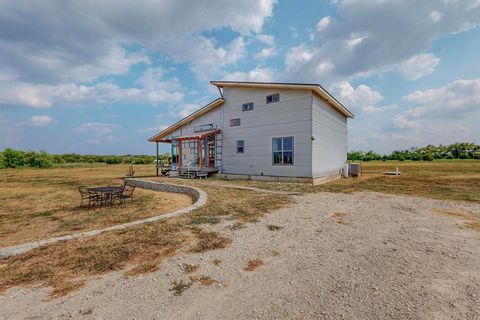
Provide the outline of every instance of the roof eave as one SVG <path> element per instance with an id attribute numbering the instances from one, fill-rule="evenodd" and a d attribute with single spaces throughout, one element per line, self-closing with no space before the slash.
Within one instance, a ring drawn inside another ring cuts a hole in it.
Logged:
<path id="1" fill-rule="evenodd" d="M 169 127 L 165 129 L 148 139 L 149 142 L 159 142 L 163 138 L 181 127 L 213 109 L 221 105 L 226 101 L 222 98 L 217 98 L 211 102 L 196 111 L 184 118 L 178 121 Z"/>

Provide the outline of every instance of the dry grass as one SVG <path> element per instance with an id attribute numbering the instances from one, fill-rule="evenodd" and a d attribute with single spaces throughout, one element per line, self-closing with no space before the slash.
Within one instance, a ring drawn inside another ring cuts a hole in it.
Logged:
<path id="1" fill-rule="evenodd" d="M 181 296 L 183 293 L 185 291 L 191 287 L 193 283 L 193 281 L 187 282 L 185 282 L 182 280 L 178 281 L 176 281 L 172 282 L 172 288 L 170 288 L 170 292 L 171 290 L 175 296 Z"/>
<path id="2" fill-rule="evenodd" d="M 162 193 L 136 188 L 134 195 L 134 202 L 101 209 L 91 210 L 79 207 L 80 203 L 79 193 L 77 189 L 79 185 L 95 186 L 122 183 L 121 177 L 127 172 L 127 166 L 97 166 L 92 168 L 72 168 L 0 170 L 0 247 L 91 229 L 104 227 L 116 224 L 123 223 L 171 211 L 190 205 L 193 201 L 187 196 L 182 194 Z M 141 172 L 145 169 L 143 165 L 135 169 Z"/>
<path id="3" fill-rule="evenodd" d="M 164 221 L 140 226 L 120 232 L 106 233 L 93 238 L 69 241 L 33 250 L 29 252 L 0 261 L 0 292 L 16 286 L 53 286 L 52 297 L 65 295 L 85 284 L 89 277 L 113 271 L 125 270 L 126 276 L 155 271 L 161 266 L 162 260 L 173 255 L 178 251 L 200 252 L 224 248 L 229 245 L 232 240 L 217 233 L 202 229 L 200 225 L 216 223 L 224 219 L 234 220 L 242 224 L 256 221 L 268 212 L 286 205 L 292 201 L 289 197 L 263 194 L 248 191 L 231 189 L 226 190 L 197 181 L 183 181 L 164 179 L 168 183 L 200 185 L 208 193 L 209 199 L 207 205 L 182 216 Z M 36 235 L 70 231 L 78 228 L 83 229 L 98 223 L 110 223 L 123 214 L 116 212 L 112 218 L 108 210 L 88 212 L 95 215 L 95 221 L 84 218 L 81 213 L 71 214 L 71 219 L 64 218 L 59 212 L 66 209 L 70 200 L 66 199 L 64 192 L 79 185 L 103 185 L 117 182 L 127 171 L 127 166 L 103 166 L 38 170 L 0 170 L 2 185 L 0 192 L 0 202 L 14 201 L 20 209 L 22 200 L 35 190 L 42 190 L 37 196 L 43 192 L 58 195 L 41 202 L 49 204 L 44 211 L 43 204 L 30 204 L 23 208 L 23 214 L 14 219 L 4 214 L 0 215 L 3 229 L 3 221 L 11 220 L 10 225 L 31 222 L 53 220 L 54 228 L 44 222 Z M 139 206 L 127 206 L 127 210 L 134 210 L 127 217 L 137 219 L 141 216 L 151 215 L 149 207 L 141 206 L 140 192 L 135 201 Z M 172 291 L 179 294 L 190 287 L 188 283 L 175 283 Z M 17 233 L 19 243 L 29 240 L 29 235 Z M 153 168 L 140 166 L 135 171 L 142 173 Z M 72 206 L 79 205 L 76 197 L 70 204 Z M 209 279 L 203 279 L 200 283 L 209 283 Z M 175 199 L 174 194 L 167 194 L 171 199 Z M 4 195 L 5 187 L 10 193 Z M 61 219 L 52 219 L 55 215 Z M 154 213 L 158 213 L 158 207 Z"/>
<path id="4" fill-rule="evenodd" d="M 191 235 L 179 224 L 165 221 L 119 232 L 106 233 L 93 238 L 70 241 L 36 249 L 20 255 L 11 257 L 1 261 L 3 266 L 0 270 L 0 291 L 19 285 L 41 285 L 54 287 L 53 296 L 63 295 L 78 287 L 79 283 L 89 276 L 123 269 L 129 266 L 134 266 L 126 273 L 130 275 L 152 271 L 156 269 L 161 260 L 172 255 L 187 243 Z"/>
<path id="5" fill-rule="evenodd" d="M 277 231 L 283 229 L 283 227 L 275 225 L 267 225 L 267 229 L 271 231 Z"/>
<path id="6" fill-rule="evenodd" d="M 252 271 L 256 269 L 264 264 L 262 260 L 258 259 L 254 259 L 249 261 L 248 262 L 245 268 L 243 269 L 246 271 Z"/>
<path id="7" fill-rule="evenodd" d="M 314 192 L 346 192 L 373 191 L 391 194 L 400 194 L 447 200 L 455 200 L 480 202 L 480 160 L 450 160 L 448 161 L 418 162 L 402 162 L 390 161 L 366 162 L 362 163 L 363 171 L 362 177 L 357 179 L 341 179 L 317 186 L 313 186 L 308 184 L 265 182 L 246 181 L 224 182 L 251 186 L 273 190 L 294 191 L 307 193 Z M 397 176 L 389 176 L 383 175 L 383 171 L 392 171 L 398 166 L 403 175 Z"/>
<path id="8" fill-rule="evenodd" d="M 197 265 L 184 264 L 184 272 L 187 273 L 187 274 L 196 272 L 200 267 L 201 266 Z"/>
<path id="9" fill-rule="evenodd" d="M 454 211 L 450 210 L 435 210 L 434 213 L 439 214 L 443 216 L 451 217 L 461 219 L 463 220 L 463 225 L 462 227 L 473 230 L 478 231 L 480 231 L 480 217 L 479 215 L 471 214 L 473 213 L 458 210 Z"/>

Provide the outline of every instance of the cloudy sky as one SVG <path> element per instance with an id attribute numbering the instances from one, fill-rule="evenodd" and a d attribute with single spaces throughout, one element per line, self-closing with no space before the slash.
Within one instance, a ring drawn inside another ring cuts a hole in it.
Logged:
<path id="1" fill-rule="evenodd" d="M 463 141 L 480 142 L 480 0 L 363 0 L 303 1 L 248 0 L 240 1 L 209 0 L 61 1 L 1 0 L 0 5 L 0 149 L 7 147 L 63 153 L 70 152 L 108 154 L 113 153 L 154 153 L 154 146 L 146 142 L 147 138 L 218 96 L 217 90 L 209 84 L 210 80 L 309 82 L 320 83 L 357 115 L 349 124 L 349 149 L 388 152 L 398 148 Z"/>

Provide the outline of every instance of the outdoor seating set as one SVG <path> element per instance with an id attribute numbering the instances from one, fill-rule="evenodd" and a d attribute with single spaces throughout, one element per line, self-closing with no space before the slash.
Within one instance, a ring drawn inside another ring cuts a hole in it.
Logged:
<path id="1" fill-rule="evenodd" d="M 81 197 L 81 207 L 83 207 L 85 202 L 88 208 L 100 208 L 113 205 L 117 203 L 126 205 L 126 202 L 129 198 L 133 203 L 133 194 L 135 187 L 125 185 L 119 186 L 88 187 L 84 186 L 78 187 Z"/>

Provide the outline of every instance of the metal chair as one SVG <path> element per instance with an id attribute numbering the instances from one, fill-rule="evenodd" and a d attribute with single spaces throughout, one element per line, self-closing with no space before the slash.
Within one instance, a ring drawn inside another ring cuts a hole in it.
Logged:
<path id="1" fill-rule="evenodd" d="M 80 193 L 81 198 L 81 202 L 80 207 L 83 207 L 84 200 L 88 200 L 88 208 L 90 208 L 93 206 L 97 206 L 101 200 L 99 195 L 96 194 L 92 192 L 90 192 L 86 186 L 79 186 L 78 189 Z"/>
<path id="2" fill-rule="evenodd" d="M 126 200 L 129 199 L 133 202 L 133 193 L 135 189 L 135 187 L 129 186 L 125 186 L 124 190 L 123 192 L 118 194 L 118 199 L 126 205 Z"/>

